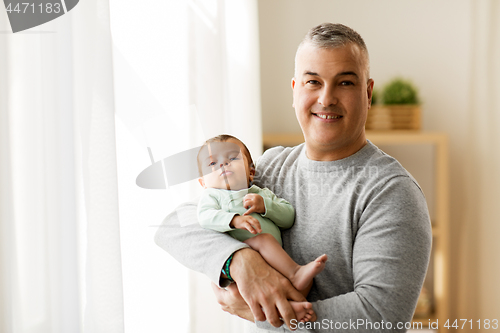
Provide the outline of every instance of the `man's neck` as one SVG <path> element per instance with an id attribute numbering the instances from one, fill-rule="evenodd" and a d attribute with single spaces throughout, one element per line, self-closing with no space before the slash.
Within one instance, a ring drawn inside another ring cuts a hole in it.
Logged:
<path id="1" fill-rule="evenodd" d="M 313 143 L 311 143 L 306 140 L 306 155 L 310 160 L 319 161 L 334 161 L 346 158 L 354 154 L 364 147 L 367 143 L 366 137 L 363 132 L 358 139 L 354 142 L 348 145 L 330 146 L 326 146 L 316 145 Z"/>

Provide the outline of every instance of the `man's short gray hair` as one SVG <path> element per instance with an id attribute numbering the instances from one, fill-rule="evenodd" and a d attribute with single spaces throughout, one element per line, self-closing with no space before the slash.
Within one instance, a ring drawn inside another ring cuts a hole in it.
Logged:
<path id="1" fill-rule="evenodd" d="M 315 47 L 320 48 L 336 48 L 345 46 L 352 43 L 358 46 L 365 58 L 367 69 L 367 80 L 369 77 L 369 57 L 368 50 L 364 41 L 358 33 L 352 29 L 344 25 L 331 23 L 323 23 L 309 30 L 309 31 L 299 45 L 297 51 L 298 52 L 304 44 L 310 44 Z"/>

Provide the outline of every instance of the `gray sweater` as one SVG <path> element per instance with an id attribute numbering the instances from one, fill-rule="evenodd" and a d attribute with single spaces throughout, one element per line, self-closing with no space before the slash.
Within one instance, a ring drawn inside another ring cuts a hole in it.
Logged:
<path id="1" fill-rule="evenodd" d="M 290 148 L 276 147 L 265 152 L 257 163 L 255 184 L 269 189 L 292 204 L 296 211 L 295 225 L 290 229 L 282 231 L 283 247 L 298 264 L 306 264 L 325 252 L 329 258 L 324 271 L 315 277 L 313 286 L 307 298 L 311 302 L 318 316 L 317 323 L 306 326 L 297 323 L 298 332 L 375 332 L 379 331 L 404 332 L 404 324 L 411 320 L 425 275 L 429 259 L 432 238 L 430 221 L 424 196 L 418 184 L 398 162 L 369 142 L 363 148 L 353 155 L 341 160 L 324 162 L 309 160 L 305 154 L 305 144 Z M 214 282 L 219 283 L 220 270 L 228 256 L 236 250 L 246 246 L 227 235 L 199 227 L 196 222 L 196 203 L 188 203 L 181 206 L 164 220 L 155 237 L 156 243 L 184 265 L 209 276 Z M 277 329 L 265 322 L 255 324 L 249 323 L 248 332 L 285 331 L 285 326 Z"/>

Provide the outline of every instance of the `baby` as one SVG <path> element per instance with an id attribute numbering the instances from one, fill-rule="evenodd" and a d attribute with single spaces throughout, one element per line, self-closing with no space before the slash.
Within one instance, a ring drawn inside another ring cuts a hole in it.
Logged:
<path id="1" fill-rule="evenodd" d="M 327 255 L 322 255 L 309 264 L 302 266 L 295 263 L 283 249 L 280 228 L 285 229 L 290 228 L 294 222 L 294 209 L 286 200 L 277 197 L 267 188 L 262 189 L 254 185 L 250 186 L 255 174 L 255 169 L 248 149 L 241 141 L 231 135 L 221 135 L 206 141 L 198 155 L 198 164 L 200 175 L 199 182 L 205 189 L 200 199 L 198 207 L 198 214 L 199 222 L 202 227 L 221 232 L 227 232 L 233 237 L 248 244 L 251 248 L 259 252 L 264 259 L 274 268 L 290 280 L 294 287 L 306 296 L 312 285 L 313 278 L 323 270 L 327 259 Z M 295 312 L 298 320 L 304 322 L 316 319 L 311 303 L 290 301 L 291 305 Z M 229 272 L 227 266 L 223 273 Z M 230 260 L 225 264 L 229 266 Z"/>

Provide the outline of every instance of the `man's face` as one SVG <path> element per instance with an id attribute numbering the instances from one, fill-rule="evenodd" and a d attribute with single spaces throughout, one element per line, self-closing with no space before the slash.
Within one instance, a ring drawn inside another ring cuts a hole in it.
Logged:
<path id="1" fill-rule="evenodd" d="M 254 170 L 248 167 L 249 164 L 248 159 L 243 152 L 244 148 L 240 143 L 234 140 L 230 140 L 225 142 L 214 142 L 207 145 L 200 151 L 199 157 L 199 161 L 203 175 L 199 180 L 200 184 L 205 188 L 212 188 L 232 190 L 240 190 L 248 187 L 249 181 L 253 179 Z M 223 167 L 220 166 L 222 163 Z"/>
<path id="2" fill-rule="evenodd" d="M 370 106 L 373 86 L 373 80 L 367 78 L 366 69 L 367 64 L 358 46 L 352 43 L 338 48 L 320 49 L 306 43 L 298 51 L 296 59 L 296 71 L 295 76 L 292 80 L 293 102 L 297 118 L 302 129 L 306 141 L 308 157 L 312 159 L 322 159 L 335 153 L 336 159 L 349 156 L 361 148 L 366 142 L 364 128 L 368 110 Z"/>

